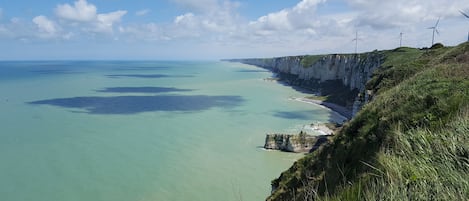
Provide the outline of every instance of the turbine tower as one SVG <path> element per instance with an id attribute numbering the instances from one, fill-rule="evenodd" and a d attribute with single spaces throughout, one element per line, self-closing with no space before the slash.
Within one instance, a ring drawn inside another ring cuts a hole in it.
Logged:
<path id="1" fill-rule="evenodd" d="M 440 20 L 440 19 L 439 17 L 437 21 L 435 25 L 436 26 L 430 27 L 427 29 L 431 29 L 433 30 L 432 41 L 432 46 L 434 45 L 435 31 L 438 35 L 439 33 L 439 32 L 437 28 Z"/>
<path id="2" fill-rule="evenodd" d="M 404 33 L 400 32 L 400 46 L 398 47 L 402 47 L 402 42 L 403 34 Z"/>
<path id="3" fill-rule="evenodd" d="M 358 31 L 356 31 L 356 35 L 354 39 L 351 41 L 355 41 L 355 54 L 357 54 L 358 40 L 359 40 L 358 37 Z"/>
<path id="4" fill-rule="evenodd" d="M 468 19 L 469 19 L 469 15 L 460 10 L 460 13 Z M 468 33 L 468 42 L 469 40 L 469 31 Z"/>

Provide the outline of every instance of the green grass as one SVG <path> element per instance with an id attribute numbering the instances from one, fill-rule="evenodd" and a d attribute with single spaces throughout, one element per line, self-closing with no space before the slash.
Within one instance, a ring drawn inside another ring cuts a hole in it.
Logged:
<path id="1" fill-rule="evenodd" d="M 395 146 L 381 149 L 376 156 L 377 162 L 376 166 L 372 166 L 371 171 L 360 176 L 357 182 L 350 183 L 342 185 L 342 189 L 336 195 L 316 196 L 316 200 L 467 200 L 469 197 L 469 168 L 467 159 L 469 151 L 468 137 L 469 129 L 469 111 L 467 108 L 461 110 L 454 120 L 449 123 L 449 125 L 433 131 L 423 128 L 419 128 L 411 129 L 405 132 L 398 128 L 393 129 L 394 137 L 392 143 Z"/>
<path id="2" fill-rule="evenodd" d="M 303 57 L 301 61 L 301 65 L 305 68 L 306 68 L 310 67 L 322 58 L 325 56 L 323 55 L 307 55 Z"/>
<path id="3" fill-rule="evenodd" d="M 368 90 L 374 91 L 373 100 L 368 104 L 349 122 L 334 137 L 331 143 L 297 161 L 293 166 L 272 183 L 277 189 L 267 200 L 469 200 L 469 42 L 455 47 L 447 47 L 425 51 L 408 48 L 400 48 L 392 51 L 384 52 L 386 56 L 383 68 L 377 71 L 367 85 Z"/>
<path id="4" fill-rule="evenodd" d="M 383 51 L 385 56 L 385 61 L 382 65 L 382 67 L 376 70 L 372 79 L 368 82 L 366 86 L 368 90 L 373 90 L 374 93 L 378 93 L 378 91 L 382 90 L 386 90 L 395 85 L 412 76 L 417 72 L 421 70 L 428 63 L 428 59 L 416 59 L 423 55 L 424 51 L 412 48 L 402 47 L 394 50 L 388 51 Z"/>

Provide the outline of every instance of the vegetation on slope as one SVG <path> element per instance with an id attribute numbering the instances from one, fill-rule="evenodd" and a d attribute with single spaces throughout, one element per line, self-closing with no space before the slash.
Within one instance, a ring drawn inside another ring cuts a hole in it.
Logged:
<path id="1" fill-rule="evenodd" d="M 429 50 L 422 50 L 403 48 L 385 52 L 386 56 L 383 67 L 378 70 L 367 85 L 368 90 L 373 91 L 373 100 L 368 104 L 348 123 L 337 133 L 332 142 L 297 162 L 272 183 L 275 190 L 268 200 L 469 200 L 469 42 L 455 47 L 447 47 Z"/>
<path id="2" fill-rule="evenodd" d="M 302 67 L 306 68 L 310 67 L 322 58 L 325 56 L 323 55 L 306 55 L 302 58 L 301 63 Z"/>

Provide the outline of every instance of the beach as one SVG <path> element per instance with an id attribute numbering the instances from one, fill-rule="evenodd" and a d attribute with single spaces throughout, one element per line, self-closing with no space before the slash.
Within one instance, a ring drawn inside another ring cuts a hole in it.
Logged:
<path id="1" fill-rule="evenodd" d="M 301 102 L 310 104 L 319 105 L 329 109 L 333 112 L 337 114 L 340 118 L 335 118 L 334 120 L 335 122 L 333 123 L 337 123 L 341 124 L 346 121 L 350 120 L 352 117 L 352 111 L 342 106 L 332 103 L 322 101 L 318 100 L 315 100 L 307 98 L 290 98 L 293 100 Z"/>

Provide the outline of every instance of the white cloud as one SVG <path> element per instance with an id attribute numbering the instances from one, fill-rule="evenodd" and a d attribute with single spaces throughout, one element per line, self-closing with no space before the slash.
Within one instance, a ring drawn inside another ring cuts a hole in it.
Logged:
<path id="1" fill-rule="evenodd" d="M 136 16 L 142 16 L 146 15 L 152 11 L 149 9 L 142 9 L 144 10 L 140 10 L 135 13 Z"/>
<path id="2" fill-rule="evenodd" d="M 116 22 L 120 21 L 122 16 L 123 16 L 128 12 L 124 10 L 119 10 L 117 11 L 104 14 L 101 14 L 97 15 L 97 20 L 101 23 L 105 25 L 111 25 Z"/>
<path id="3" fill-rule="evenodd" d="M 95 20 L 97 13 L 97 9 L 95 5 L 91 4 L 90 4 L 85 0 L 79 0 L 75 2 L 73 6 L 68 4 L 66 4 L 58 5 L 55 10 L 57 16 L 64 19 L 69 20 L 86 22 Z"/>
<path id="4" fill-rule="evenodd" d="M 250 22 L 250 25 L 254 26 L 258 26 L 260 29 L 265 30 L 288 30 L 293 28 L 290 23 L 288 19 L 288 13 L 290 13 L 286 10 L 283 10 L 278 12 L 269 14 L 261 17 L 256 20 L 257 21 Z"/>
<path id="5" fill-rule="evenodd" d="M 173 23 L 165 27 L 166 33 L 165 35 L 171 37 L 165 37 L 166 39 L 170 38 L 174 40 L 182 38 L 208 42 L 209 41 L 219 41 L 230 36 L 232 32 L 234 32 L 242 25 L 235 10 L 238 8 L 239 4 L 235 2 L 228 1 L 206 0 L 202 0 L 203 2 L 192 0 L 174 0 L 172 1 L 192 11 L 174 17 Z"/>
<path id="6" fill-rule="evenodd" d="M 192 13 L 185 13 L 187 14 L 180 15 L 174 18 L 174 24 L 178 26 L 181 26 L 185 28 L 193 28 L 198 27 L 199 23 L 199 21 L 196 16 Z"/>
<path id="7" fill-rule="evenodd" d="M 123 10 L 119 10 L 117 11 L 116 11 L 104 14 L 98 14 L 96 18 L 97 18 L 95 25 L 96 27 L 95 31 L 100 32 L 106 32 L 111 33 L 113 30 L 113 26 L 116 22 L 120 22 L 121 18 L 128 12 Z"/>
<path id="8" fill-rule="evenodd" d="M 5 38 L 17 41 L 26 42 L 33 41 L 39 39 L 54 39 L 60 36 L 61 31 L 60 27 L 56 23 L 44 16 L 37 16 L 30 20 L 25 20 L 18 17 L 14 17 L 7 21 L 0 23 L 0 38 Z"/>
<path id="9" fill-rule="evenodd" d="M 175 24 L 193 24 L 194 22 L 194 17 L 195 17 L 193 13 L 185 13 L 187 14 L 180 15 L 175 18 L 174 21 Z"/>
<path id="10" fill-rule="evenodd" d="M 356 18 L 356 24 L 362 26 L 370 26 L 373 28 L 378 30 L 383 29 L 403 27 L 409 27 L 421 22 L 431 20 L 436 21 L 436 19 L 440 17 L 443 19 L 452 18 L 460 15 L 458 10 L 469 8 L 468 0 L 453 0 L 449 1 L 445 0 L 434 0 L 430 1 L 426 0 L 396 0 L 392 1 L 370 0 L 365 1 L 361 0 L 346 0 L 353 8 L 359 12 L 359 14 Z"/>
<path id="11" fill-rule="evenodd" d="M 202 22 L 204 20 L 202 16 L 198 16 L 192 13 L 186 13 L 175 17 L 171 25 L 165 27 L 167 35 L 171 36 L 171 39 L 177 39 L 184 38 L 188 39 L 190 38 L 194 39 L 203 40 L 209 38 L 209 36 L 213 34 L 209 32 L 203 27 Z M 205 37 L 200 37 L 203 35 Z"/>
<path id="12" fill-rule="evenodd" d="M 89 3 L 85 0 L 76 0 L 73 5 L 67 4 L 61 4 L 56 6 L 55 13 L 60 19 L 64 20 L 63 23 L 70 21 L 73 23 L 81 23 L 82 28 L 85 32 L 102 33 L 113 33 L 114 25 L 119 22 L 120 22 L 122 17 L 127 14 L 127 10 L 120 10 L 112 12 L 106 13 L 98 13 L 95 5 Z"/>
<path id="13" fill-rule="evenodd" d="M 84 0 L 77 0 L 72 4 L 74 5 L 66 4 L 57 5 L 54 11 L 56 16 L 51 18 L 45 15 L 39 15 L 29 20 L 24 20 L 19 17 L 13 17 L 8 21 L 4 22 L 0 21 L 0 37 L 8 38 L 20 41 L 51 40 L 68 40 L 74 38 L 78 39 L 86 37 L 91 38 L 99 37 L 103 39 L 109 37 L 110 34 L 115 38 L 119 37 L 114 32 L 116 26 L 121 21 L 123 16 L 127 14 L 127 11 L 123 10 L 118 10 L 113 12 L 103 13 L 98 13 L 96 6 Z"/>
<path id="14" fill-rule="evenodd" d="M 318 5 L 325 2 L 325 0 L 303 0 L 292 8 L 283 9 L 283 10 L 265 15 L 260 17 L 256 20 L 249 23 L 253 29 L 259 29 L 255 32 L 276 31 L 282 31 L 304 29 L 314 29 L 316 23 L 318 23 L 317 17 L 315 13 Z"/>
<path id="15" fill-rule="evenodd" d="M 55 36 L 58 31 L 57 25 L 46 17 L 42 15 L 38 16 L 37 16 L 31 20 L 35 23 L 38 28 L 40 32 L 45 34 L 48 36 Z"/>
<path id="16" fill-rule="evenodd" d="M 312 9 L 316 9 L 317 5 L 326 1 L 324 0 L 303 0 L 297 4 L 292 10 L 299 13 L 304 12 L 309 12 L 311 8 Z"/>

